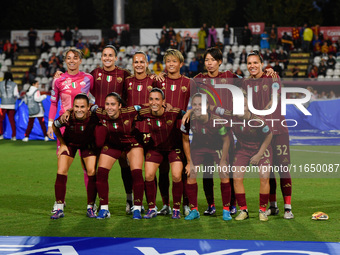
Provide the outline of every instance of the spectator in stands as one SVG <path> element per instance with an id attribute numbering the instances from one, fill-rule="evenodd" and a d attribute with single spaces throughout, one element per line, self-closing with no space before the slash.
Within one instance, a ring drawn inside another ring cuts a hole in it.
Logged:
<path id="1" fill-rule="evenodd" d="M 188 34 L 190 33 L 187 33 L 184 39 L 185 39 L 185 50 L 187 53 L 191 50 L 192 44 L 192 37 Z"/>
<path id="2" fill-rule="evenodd" d="M 189 67 L 186 65 L 184 63 L 180 69 L 180 74 L 188 77 L 189 75 Z"/>
<path id="3" fill-rule="evenodd" d="M 261 39 L 260 44 L 261 49 L 269 49 L 269 36 L 267 32 L 267 31 L 264 30 L 262 34 L 260 35 Z"/>
<path id="4" fill-rule="evenodd" d="M 160 35 L 161 38 L 163 34 L 166 39 L 168 35 L 168 31 L 165 25 L 163 25 Z"/>
<path id="5" fill-rule="evenodd" d="M 277 33 L 276 33 L 274 28 L 272 28 L 270 32 L 269 39 L 269 43 L 271 51 L 274 48 L 276 48 L 277 40 Z"/>
<path id="6" fill-rule="evenodd" d="M 307 25 L 303 32 L 303 39 L 302 48 L 304 52 L 310 52 L 310 48 L 311 42 L 313 38 L 313 32 L 311 28 Z"/>
<path id="7" fill-rule="evenodd" d="M 313 40 L 312 42 L 313 46 L 313 48 L 318 41 L 320 45 L 321 43 L 322 45 L 322 42 L 319 37 L 320 36 L 316 35 Z"/>
<path id="8" fill-rule="evenodd" d="M 48 72 L 49 72 L 49 76 L 52 77 L 53 77 L 56 72 L 58 69 L 58 63 L 56 62 L 52 62 L 52 64 L 50 64 Z M 32 80 L 29 81 L 32 82 Z"/>
<path id="9" fill-rule="evenodd" d="M 205 40 L 205 39 L 207 35 L 203 27 L 201 27 L 197 35 L 198 39 L 198 50 L 200 50 L 204 51 L 206 47 Z"/>
<path id="10" fill-rule="evenodd" d="M 3 51 L 5 54 L 5 59 L 11 59 L 12 57 L 12 50 L 11 52 L 12 45 L 8 39 L 7 39 L 3 47 Z"/>
<path id="11" fill-rule="evenodd" d="M 207 48 L 208 43 L 209 29 L 206 23 L 203 23 L 203 28 L 206 34 L 205 41 L 205 45 Z"/>
<path id="12" fill-rule="evenodd" d="M 161 52 L 164 52 L 167 48 L 167 43 L 166 36 L 163 34 L 162 34 L 160 39 L 159 40 L 158 44 L 159 44 Z"/>
<path id="13" fill-rule="evenodd" d="M 84 58 L 87 59 L 91 57 L 91 52 L 89 48 L 85 43 L 84 46 L 82 50 L 83 54 L 84 54 Z"/>
<path id="14" fill-rule="evenodd" d="M 220 40 L 218 36 L 217 39 L 215 47 L 220 49 L 221 51 L 222 53 L 223 51 L 224 45 L 223 44 Z"/>
<path id="15" fill-rule="evenodd" d="M 224 46 L 229 45 L 230 45 L 231 30 L 230 29 L 228 24 L 226 24 L 223 30 L 223 36 L 224 42 Z M 221 50 L 222 52 L 224 51 L 222 50 Z"/>
<path id="16" fill-rule="evenodd" d="M 334 54 L 329 54 L 328 58 L 326 62 L 327 66 L 327 68 L 333 69 L 334 70 L 336 64 L 336 60 L 333 55 Z"/>
<path id="17" fill-rule="evenodd" d="M 263 54 L 263 56 L 262 56 L 264 61 L 269 61 L 270 60 L 270 56 L 271 52 L 269 49 L 266 49 Z"/>
<path id="18" fill-rule="evenodd" d="M 12 47 L 11 48 L 14 55 L 18 55 L 16 54 L 20 51 L 20 47 L 17 41 L 14 39 L 12 45 Z"/>
<path id="19" fill-rule="evenodd" d="M 227 62 L 233 64 L 234 63 L 235 55 L 232 51 L 232 49 L 229 49 L 229 51 L 227 55 Z"/>
<path id="20" fill-rule="evenodd" d="M 317 41 L 316 41 L 313 48 L 313 54 L 314 58 L 316 56 L 320 56 L 321 54 L 321 46 L 319 42 Z"/>
<path id="21" fill-rule="evenodd" d="M 311 70 L 308 75 L 308 78 L 315 80 L 316 80 L 316 79 L 318 76 L 318 70 L 317 66 L 313 65 Z"/>
<path id="22" fill-rule="evenodd" d="M 75 26 L 73 34 L 73 46 L 76 46 L 80 39 L 82 39 L 82 33 L 80 32 L 78 27 L 76 26 Z"/>
<path id="23" fill-rule="evenodd" d="M 245 25 L 243 30 L 242 33 L 242 43 L 243 45 L 247 45 L 251 44 L 252 36 L 252 34 L 249 28 L 248 29 L 248 25 Z"/>
<path id="24" fill-rule="evenodd" d="M 328 99 L 328 97 L 325 91 L 322 91 L 320 97 L 319 98 L 324 100 L 327 99 Z"/>
<path id="25" fill-rule="evenodd" d="M 321 60 L 318 68 L 318 76 L 322 75 L 325 76 L 326 76 L 327 67 L 325 63 L 325 60 Z"/>
<path id="26" fill-rule="evenodd" d="M 247 53 L 245 49 L 244 48 L 240 54 L 239 58 L 240 60 L 239 59 L 239 64 L 246 64 L 247 62 Z"/>
<path id="27" fill-rule="evenodd" d="M 85 44 L 83 43 L 81 37 L 76 44 L 77 45 L 75 45 L 77 49 L 82 50 L 83 50 Z"/>
<path id="28" fill-rule="evenodd" d="M 217 31 L 213 25 L 212 25 L 210 29 L 209 28 L 208 36 L 207 48 L 214 47 L 216 46 L 217 38 Z"/>
<path id="29" fill-rule="evenodd" d="M 291 36 L 289 36 L 285 31 L 281 39 L 281 41 L 283 48 L 283 50 L 287 52 L 289 54 L 291 47 L 293 44 L 293 42 Z"/>
<path id="30" fill-rule="evenodd" d="M 49 59 L 49 63 L 48 61 L 49 65 L 50 65 L 55 62 L 55 63 L 59 63 L 59 58 L 57 57 L 55 52 L 52 52 L 52 54 Z"/>
<path id="31" fill-rule="evenodd" d="M 47 75 L 45 66 L 44 68 L 41 63 L 40 63 L 37 69 L 37 72 L 36 73 L 38 77 L 43 78 L 41 77 L 46 77 Z"/>
<path id="32" fill-rule="evenodd" d="M 292 69 L 292 74 L 293 78 L 298 78 L 300 69 L 299 68 L 299 67 L 296 63 Z"/>
<path id="33" fill-rule="evenodd" d="M 37 32 L 32 28 L 34 27 L 31 27 L 27 35 L 29 43 L 29 51 L 35 53 L 36 47 Z"/>
<path id="34" fill-rule="evenodd" d="M 332 42 L 326 34 L 324 37 L 323 43 L 324 42 L 326 42 L 328 46 L 332 45 Z"/>
<path id="35" fill-rule="evenodd" d="M 279 60 L 276 60 L 275 63 L 276 64 L 272 67 L 275 72 L 280 76 L 278 77 L 283 77 L 283 70 L 279 63 L 280 63 Z"/>
<path id="36" fill-rule="evenodd" d="M 299 49 L 301 45 L 301 41 L 298 27 L 297 26 L 296 24 L 292 29 L 292 38 L 294 46 L 295 49 Z"/>
<path id="37" fill-rule="evenodd" d="M 320 33 L 320 27 L 317 23 L 314 27 L 312 27 L 314 38 L 319 37 Z"/>
<path id="38" fill-rule="evenodd" d="M 170 40 L 174 37 L 172 36 L 176 36 L 176 32 L 174 31 L 173 27 L 169 27 L 169 29 L 167 33 L 167 35 L 168 47 L 170 44 Z"/>
<path id="39" fill-rule="evenodd" d="M 195 77 L 199 72 L 198 67 L 199 69 L 199 63 L 198 61 L 194 56 L 189 65 L 189 77 Z"/>
<path id="40" fill-rule="evenodd" d="M 335 55 L 337 51 L 336 47 L 332 44 L 328 46 L 328 54 L 332 54 Z"/>
<path id="41" fill-rule="evenodd" d="M 271 63 L 275 62 L 278 58 L 278 53 L 277 55 L 276 49 L 273 49 L 269 56 L 270 60 L 269 59 L 270 63 Z"/>
<path id="42" fill-rule="evenodd" d="M 47 62 L 45 58 L 43 58 L 41 62 L 41 65 L 45 68 L 47 69 L 49 67 L 49 63 Z"/>
<path id="43" fill-rule="evenodd" d="M 69 47 L 72 46 L 73 32 L 71 31 L 69 26 L 67 26 L 66 30 L 65 30 L 63 38 L 65 41 L 65 46 Z"/>
<path id="44" fill-rule="evenodd" d="M 281 48 L 278 54 L 277 60 L 278 58 L 279 62 L 283 63 L 286 70 L 289 60 L 288 62 L 288 57 L 286 52 Z M 281 74 L 280 77 L 282 77 Z"/>
<path id="45" fill-rule="evenodd" d="M 118 35 L 117 31 L 115 29 L 114 25 L 112 25 L 110 30 L 108 34 L 108 43 L 109 45 L 113 45 L 116 40 L 117 42 Z M 104 45 L 100 51 L 102 51 L 102 49 L 106 46 Z"/>
<path id="46" fill-rule="evenodd" d="M 173 35 L 170 41 L 170 43 L 169 47 L 172 49 L 178 49 L 178 43 L 176 39 L 176 37 L 177 36 Z"/>
<path id="47" fill-rule="evenodd" d="M 324 41 L 322 46 L 321 48 L 321 52 L 325 57 L 328 53 L 329 49 L 328 45 L 326 41 Z"/>
<path id="48" fill-rule="evenodd" d="M 181 30 L 180 31 L 176 33 L 175 37 L 178 45 L 180 45 L 182 43 L 182 39 Z M 179 48 L 178 49 L 179 51 Z"/>
<path id="49" fill-rule="evenodd" d="M 63 35 L 59 28 L 60 27 L 57 27 L 54 33 L 53 38 L 55 42 L 55 47 L 59 47 L 61 46 L 61 42 L 63 38 Z"/>
<path id="50" fill-rule="evenodd" d="M 333 90 L 332 89 L 329 93 L 328 99 L 336 99 L 336 96 Z"/>
<path id="51" fill-rule="evenodd" d="M 319 99 L 319 95 L 317 90 L 315 89 L 313 89 L 313 93 L 311 97 L 312 100 L 316 100 Z"/>
<path id="52" fill-rule="evenodd" d="M 41 43 L 40 47 L 39 45 L 40 53 L 45 53 L 43 52 L 49 53 L 51 46 L 46 42 L 44 41 L 46 40 L 42 40 Z"/>
<path id="53" fill-rule="evenodd" d="M 156 61 L 163 63 L 163 61 L 164 53 L 163 55 L 160 47 L 157 47 L 156 52 Z"/>
<path id="54" fill-rule="evenodd" d="M 161 62 L 157 61 L 153 66 L 153 72 L 157 75 L 158 75 L 162 72 L 164 68 Z"/>
<path id="55" fill-rule="evenodd" d="M 64 67 L 62 62 L 59 62 L 58 66 L 57 67 L 56 71 L 59 71 L 65 73 L 66 69 Z"/>

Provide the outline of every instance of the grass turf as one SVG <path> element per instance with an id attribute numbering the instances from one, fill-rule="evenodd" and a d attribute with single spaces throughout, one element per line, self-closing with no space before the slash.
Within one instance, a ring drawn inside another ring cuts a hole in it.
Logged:
<path id="1" fill-rule="evenodd" d="M 50 213 L 54 200 L 54 184 L 57 166 L 57 160 L 54 142 L 31 141 L 27 143 L 4 140 L 0 142 L 1 163 L 0 208 L 1 221 L 0 228 L 0 236 L 66 236 L 89 237 L 132 237 L 224 239 L 299 241 L 321 241 L 340 242 L 340 178 L 293 178 L 293 192 L 292 203 L 295 219 L 289 220 L 283 220 L 283 203 L 280 189 L 278 184 L 278 202 L 280 210 L 279 216 L 271 216 L 269 222 L 259 222 L 258 216 L 259 180 L 254 178 L 245 178 L 245 185 L 250 218 L 242 222 L 223 222 L 219 180 L 215 180 L 215 199 L 217 211 L 217 217 L 203 216 L 203 212 L 206 208 L 206 203 L 203 191 L 202 180 L 198 181 L 199 192 L 198 197 L 198 202 L 201 219 L 192 221 L 178 220 L 173 220 L 169 217 L 160 216 L 150 220 L 132 220 L 132 215 L 125 215 L 125 194 L 118 164 L 114 166 L 110 173 L 110 205 L 111 219 L 99 220 L 86 218 L 86 196 L 79 156 L 77 156 L 69 172 L 67 187 L 65 218 L 57 220 L 50 220 Z M 340 147 L 330 146 L 291 146 L 292 164 L 319 163 L 339 163 Z M 331 218 L 327 221 L 311 221 L 311 214 L 317 211 L 325 211 Z M 162 206 L 161 198 L 158 192 L 157 199 L 158 208 Z M 333 153 L 319 153 L 327 151 Z"/>

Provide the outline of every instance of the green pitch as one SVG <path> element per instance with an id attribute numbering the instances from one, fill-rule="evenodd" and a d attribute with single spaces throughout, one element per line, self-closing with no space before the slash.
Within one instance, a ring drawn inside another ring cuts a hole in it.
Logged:
<path id="1" fill-rule="evenodd" d="M 292 203 L 295 219 L 289 220 L 283 220 L 283 204 L 281 192 L 278 184 L 278 200 L 280 211 L 279 216 L 271 216 L 268 222 L 260 222 L 258 218 L 259 180 L 251 178 L 245 179 L 245 185 L 250 218 L 242 222 L 223 222 L 219 180 L 215 180 L 215 199 L 217 210 L 217 217 L 202 216 L 207 206 L 203 192 L 202 181 L 198 180 L 199 190 L 198 202 L 201 219 L 188 222 L 183 219 L 173 220 L 169 217 L 159 217 L 149 220 L 132 221 L 132 215 L 125 215 L 125 194 L 118 164 L 111 170 L 109 183 L 110 187 L 110 205 L 111 219 L 99 220 L 86 218 L 86 196 L 83 178 L 83 172 L 80 166 L 79 156 L 77 156 L 69 172 L 67 187 L 65 218 L 57 220 L 50 220 L 50 211 L 54 202 L 54 184 L 57 167 L 57 158 L 55 154 L 55 142 L 30 141 L 27 143 L 19 142 L 5 141 L 0 141 L 0 167 L 1 171 L 0 200 L 0 213 L 1 217 L 0 236 L 66 236 L 89 237 L 131 237 L 225 239 L 300 241 L 323 241 L 340 242 L 340 183 L 339 174 L 334 178 L 293 178 L 293 192 Z M 332 146 L 291 146 L 292 163 L 297 165 L 309 163 L 329 164 L 339 163 L 340 147 Z M 331 218 L 327 221 L 311 221 L 311 215 L 317 211 L 326 212 Z M 158 207 L 162 206 L 160 194 L 156 197 Z"/>

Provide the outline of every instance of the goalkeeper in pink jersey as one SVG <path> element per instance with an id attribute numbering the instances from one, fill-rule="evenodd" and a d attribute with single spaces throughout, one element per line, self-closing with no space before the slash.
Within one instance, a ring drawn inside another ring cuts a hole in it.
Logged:
<path id="1" fill-rule="evenodd" d="M 81 51 L 75 48 L 69 48 L 64 54 L 64 60 L 67 66 L 67 71 L 58 78 L 54 80 L 54 84 L 53 89 L 51 93 L 51 104 L 50 108 L 49 115 L 48 129 L 47 134 L 50 139 L 54 139 L 52 127 L 53 122 L 57 111 L 59 98 L 61 102 L 61 109 L 58 115 L 61 115 L 68 109 L 72 108 L 74 99 L 76 95 L 80 93 L 84 93 L 88 95 L 90 90 L 93 86 L 93 79 L 92 75 L 82 72 L 80 72 L 79 67 L 82 61 L 82 57 L 83 55 Z M 87 187 L 88 179 L 87 174 L 84 166 L 84 176 L 85 184 Z M 60 140 L 57 141 L 58 150 L 60 146 Z M 53 214 L 56 208 L 56 202 L 52 212 Z M 64 131 L 64 127 L 60 130 L 62 134 Z"/>

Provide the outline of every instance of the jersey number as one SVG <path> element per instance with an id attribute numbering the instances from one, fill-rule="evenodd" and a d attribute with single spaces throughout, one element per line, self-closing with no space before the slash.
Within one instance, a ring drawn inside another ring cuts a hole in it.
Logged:
<path id="1" fill-rule="evenodd" d="M 277 153 L 278 157 L 280 155 L 288 155 L 287 150 L 287 145 L 284 145 L 280 146 L 282 145 L 277 145 Z"/>

